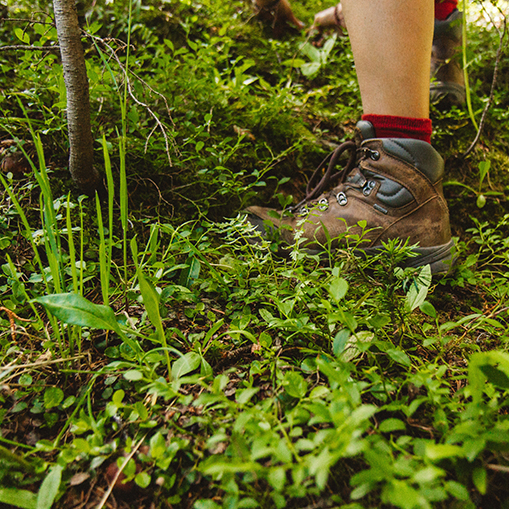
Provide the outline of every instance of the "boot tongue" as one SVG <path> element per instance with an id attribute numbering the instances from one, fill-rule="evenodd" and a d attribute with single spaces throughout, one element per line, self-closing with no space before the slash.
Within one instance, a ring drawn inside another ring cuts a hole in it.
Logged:
<path id="1" fill-rule="evenodd" d="M 365 140 L 369 139 L 376 138 L 375 130 L 371 122 L 364 120 L 359 120 L 356 125 L 356 142 L 360 143 Z"/>
<path id="2" fill-rule="evenodd" d="M 347 176 L 346 181 L 347 182 L 356 186 L 361 187 L 365 184 L 366 180 L 366 178 L 361 169 L 357 167 Z"/>

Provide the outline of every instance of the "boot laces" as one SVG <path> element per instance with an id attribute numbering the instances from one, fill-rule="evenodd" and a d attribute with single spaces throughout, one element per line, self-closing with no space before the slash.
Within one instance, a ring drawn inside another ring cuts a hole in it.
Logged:
<path id="1" fill-rule="evenodd" d="M 370 158 L 376 161 L 380 156 L 379 152 L 368 147 L 358 147 L 353 141 L 348 141 L 343 143 L 339 146 L 323 160 L 313 173 L 307 185 L 305 198 L 296 205 L 290 208 L 291 211 L 297 211 L 297 213 L 304 213 L 308 212 L 306 204 L 311 201 L 319 197 L 328 188 L 344 184 L 351 188 L 365 188 L 368 181 L 365 180 L 361 183 L 350 183 L 345 181 L 348 176 L 357 166 L 358 159 Z M 350 157 L 345 167 L 340 171 L 333 173 L 333 170 L 342 154 L 348 151 L 350 152 Z M 328 198 L 322 197 L 316 205 L 320 211 L 328 209 Z M 346 204 L 346 196 L 344 192 L 340 192 L 336 197 L 340 204 Z M 327 164 L 327 169 L 319 181 L 318 180 L 321 172 Z M 369 184 L 368 188 L 370 193 L 373 186 Z"/>

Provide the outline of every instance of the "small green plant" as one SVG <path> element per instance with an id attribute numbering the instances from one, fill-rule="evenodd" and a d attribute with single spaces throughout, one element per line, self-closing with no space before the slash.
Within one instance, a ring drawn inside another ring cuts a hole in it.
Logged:
<path id="1" fill-rule="evenodd" d="M 466 184 L 456 181 L 448 181 L 443 184 L 446 186 L 450 185 L 462 187 L 466 189 L 476 196 L 476 204 L 479 209 L 484 207 L 489 196 L 503 196 L 504 192 L 489 190 L 483 190 L 483 183 L 486 178 L 489 174 L 489 171 L 491 166 L 491 162 L 489 161 L 481 161 L 478 165 L 478 185 L 476 189 Z"/>
<path id="2" fill-rule="evenodd" d="M 118 481 L 132 505 L 172 506 L 184 509 L 316 507 L 428 509 L 490 507 L 509 498 L 502 476 L 507 472 L 508 339 L 508 217 L 493 189 L 502 189 L 507 136 L 499 127 L 507 118 L 507 91 L 501 82 L 484 131 L 490 151 L 473 185 L 451 165 L 449 178 L 477 200 L 452 202 L 451 219 L 458 239 L 458 265 L 447 276 L 431 279 L 429 267 L 412 268 L 412 245 L 392 239 L 371 257 L 360 256 L 367 223 L 359 221 L 360 234 L 347 233 L 348 247 L 336 248 L 335 238 L 326 239 L 323 256 L 308 253 L 299 237 L 286 258 L 278 257 L 277 239 L 254 239 L 256 229 L 238 212 L 249 200 L 286 209 L 324 153 L 349 135 L 361 109 L 348 42 L 331 37 L 320 50 L 310 45 L 298 59 L 306 35 L 268 36 L 240 2 L 154 2 L 140 3 L 108 2 L 89 6 L 87 62 L 94 114 L 96 161 L 104 170 L 108 194 L 100 199 L 76 195 L 60 163 L 66 159 L 64 100 L 57 52 L 0 52 L 0 124 L 6 134 L 0 141 L 1 158 L 23 150 L 33 163 L 32 174 L 1 174 L 0 213 L 0 503 L 27 508 L 73 507 L 83 503 L 108 505 L 110 493 L 121 496 L 109 477 L 112 471 L 126 476 Z M 0 32 L 10 44 L 38 45 L 55 43 L 53 26 L 30 21 L 32 5 L 19 0 L 14 14 L 24 21 L 1 23 Z M 446 158 L 470 144 L 466 112 L 454 109 L 438 117 L 438 140 Z M 476 54 L 469 64 L 472 98 L 484 96 L 487 71 Z M 490 54 L 493 36 L 477 27 L 472 42 L 478 55 Z M 323 5 L 304 1 L 299 16 L 310 19 Z M 303 72 L 288 74 L 290 65 Z"/>
<path id="3" fill-rule="evenodd" d="M 321 68 L 327 65 L 331 51 L 334 47 L 338 35 L 334 33 L 327 39 L 322 48 L 318 48 L 306 41 L 300 48 L 300 52 L 311 60 L 311 62 L 293 62 L 294 67 L 299 67 L 304 76 L 311 78 L 317 75 Z"/>

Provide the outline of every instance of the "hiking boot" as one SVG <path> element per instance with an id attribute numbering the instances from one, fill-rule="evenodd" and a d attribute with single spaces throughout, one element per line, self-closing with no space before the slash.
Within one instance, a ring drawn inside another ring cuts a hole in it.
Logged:
<path id="1" fill-rule="evenodd" d="M 361 245 L 355 247 L 368 255 L 375 255 L 382 247 L 382 243 L 394 238 L 408 240 L 411 245 L 420 244 L 414 251 L 417 256 L 406 261 L 406 266 L 417 267 L 430 264 L 432 273 L 445 273 L 452 267 L 454 242 L 451 238 L 448 209 L 442 192 L 442 180 L 444 172 L 443 159 L 429 143 L 419 140 L 400 138 L 377 139 L 371 122 L 361 121 L 357 125 L 363 141 L 358 145 L 353 142 L 344 143 L 322 162 L 309 181 L 305 199 L 288 213 L 279 213 L 279 219 L 274 218 L 274 211 L 264 207 L 254 206 L 247 208 L 248 220 L 264 237 L 268 230 L 277 229 L 284 243 L 291 246 L 299 236 L 305 239 L 304 246 L 308 252 L 315 254 L 325 251 L 328 239 L 332 239 L 332 249 L 346 247 L 349 235 L 363 233 Z M 345 168 L 337 173 L 331 172 L 343 152 L 350 152 L 350 158 Z M 319 182 L 315 185 L 321 171 L 327 164 L 327 169 Z M 365 229 L 358 225 L 359 221 L 365 221 Z"/>
<path id="2" fill-rule="evenodd" d="M 461 105 L 465 103 L 465 90 L 464 75 L 460 61 L 462 46 L 462 19 L 463 15 L 460 11 L 454 10 L 445 21 L 435 20 L 434 36 L 432 50 L 430 76 L 432 81 L 430 87 L 430 99 L 432 103 L 442 103 L 446 105 Z"/>

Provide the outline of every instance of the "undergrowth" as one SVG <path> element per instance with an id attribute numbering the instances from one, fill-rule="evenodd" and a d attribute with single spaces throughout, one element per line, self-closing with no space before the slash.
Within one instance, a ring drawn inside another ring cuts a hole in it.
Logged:
<path id="1" fill-rule="evenodd" d="M 255 232 L 239 211 L 248 203 L 288 204 L 301 193 L 310 171 L 333 146 L 350 136 L 361 109 L 348 39 L 330 33 L 308 36 L 295 32 L 273 39 L 270 28 L 253 19 L 247 2 L 184 1 L 132 2 L 130 62 L 125 54 L 129 6 L 120 2 L 81 4 L 96 144 L 96 163 L 104 172 L 109 196 L 103 201 L 77 193 L 66 174 L 65 92 L 57 52 L 0 52 L 2 169 L 0 201 L 0 402 L 0 505 L 42 509 L 53 507 L 304 508 L 442 508 L 507 507 L 509 367 L 508 294 L 507 134 L 503 129 L 509 92 L 501 82 L 480 145 L 467 160 L 460 157 L 476 134 L 465 109 L 433 110 L 435 144 L 444 155 L 449 173 L 445 185 L 458 252 L 458 265 L 446 276 L 431 279 L 430 268 L 400 268 L 413 254 L 411 245 L 390 241 L 376 257 L 364 261 L 353 254 L 363 235 L 346 232 L 350 248 L 312 257 L 298 241 L 287 260 L 278 259 L 273 241 L 250 242 Z M 50 45 L 57 41 L 45 1 L 37 3 L 41 13 L 29 21 L 28 2 L 9 5 L 9 16 L 21 20 L 0 25 L 3 40 L 11 44 Z M 487 94 L 488 53 L 499 36 L 472 23 L 468 53 L 474 114 L 480 114 Z M 309 24 L 325 2 L 306 0 L 296 6 L 297 15 Z M 500 62 L 502 77 L 509 62 L 505 54 Z"/>

